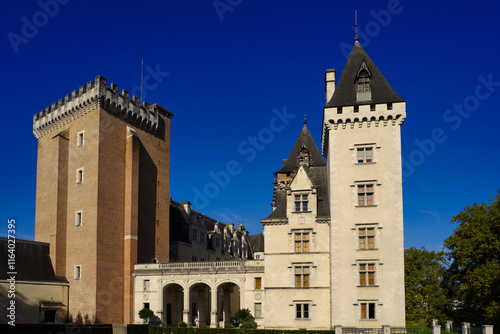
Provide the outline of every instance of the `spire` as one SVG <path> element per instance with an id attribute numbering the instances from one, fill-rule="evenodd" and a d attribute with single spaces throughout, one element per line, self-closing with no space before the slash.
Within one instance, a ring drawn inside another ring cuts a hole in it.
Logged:
<path id="1" fill-rule="evenodd" d="M 357 22 L 357 9 L 355 9 L 355 25 L 353 27 L 355 31 L 355 41 L 358 41 L 358 28 L 360 27 Z"/>
<path id="2" fill-rule="evenodd" d="M 304 124 L 307 124 L 306 113 L 304 116 Z"/>

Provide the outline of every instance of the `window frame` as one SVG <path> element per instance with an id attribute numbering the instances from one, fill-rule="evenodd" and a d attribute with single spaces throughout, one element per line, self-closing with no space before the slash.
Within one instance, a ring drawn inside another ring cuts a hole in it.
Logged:
<path id="1" fill-rule="evenodd" d="M 82 274 L 81 265 L 75 265 L 74 268 L 74 278 L 75 282 L 76 280 L 80 281 L 82 277 Z"/>
<path id="2" fill-rule="evenodd" d="M 375 163 L 374 154 L 375 150 L 375 146 L 373 145 L 364 145 L 362 146 L 357 146 L 355 149 L 355 153 L 356 157 L 355 158 L 356 164 L 370 164 Z M 368 152 L 370 152 L 370 157 L 368 157 Z M 361 156 L 360 154 L 361 151 Z"/>
<path id="3" fill-rule="evenodd" d="M 150 291 L 150 286 L 151 282 L 150 279 L 144 279 L 143 282 L 143 291 Z"/>
<path id="4" fill-rule="evenodd" d="M 295 304 L 294 302 L 295 320 L 311 320 L 310 316 L 311 308 L 310 309 L 311 303 L 309 302 L 296 302 Z"/>
<path id="5" fill-rule="evenodd" d="M 358 249 L 361 250 L 376 250 L 377 248 L 377 244 L 376 238 L 377 240 L 377 236 L 376 229 L 377 231 L 377 226 L 373 225 L 365 225 L 363 226 L 359 226 L 357 227 Z M 368 232 L 372 231 L 373 233 L 371 234 Z M 372 247 L 369 246 L 371 245 Z"/>
<path id="6" fill-rule="evenodd" d="M 294 196 L 294 212 L 300 213 L 301 212 L 311 212 L 309 209 L 309 195 L 310 195 L 307 191 L 306 193 L 302 192 L 300 193 L 295 193 Z"/>
<path id="7" fill-rule="evenodd" d="M 262 318 L 262 303 L 254 303 L 254 310 L 255 318 Z M 257 305 L 258 307 L 259 305 L 259 311 L 258 309 Z"/>
<path id="8" fill-rule="evenodd" d="M 84 167 L 83 167 L 76 169 L 76 184 L 78 185 L 83 183 L 84 177 Z"/>
<path id="9" fill-rule="evenodd" d="M 358 270 L 358 280 L 359 278 L 358 285 L 360 287 L 374 287 L 378 286 L 377 283 L 377 261 L 361 261 L 357 264 Z"/>
<path id="10" fill-rule="evenodd" d="M 254 284 L 254 289 L 257 290 L 262 290 L 262 277 L 255 277 Z"/>
<path id="11" fill-rule="evenodd" d="M 80 210 L 75 212 L 75 227 L 80 227 L 82 226 L 83 218 L 82 210 Z"/>
<path id="12" fill-rule="evenodd" d="M 297 288 L 308 288 L 312 285 L 310 284 L 311 280 L 311 269 L 312 265 L 308 264 L 306 265 L 296 265 L 293 267 L 294 273 L 294 286 Z"/>
<path id="13" fill-rule="evenodd" d="M 293 231 L 294 245 L 294 252 L 297 253 L 309 253 L 311 250 L 311 242 L 310 244 L 311 238 L 311 231 L 301 230 L 296 230 L 298 231 Z M 296 237 L 300 236 L 300 238 Z M 307 238 L 303 237 L 307 236 Z"/>
<path id="14" fill-rule="evenodd" d="M 365 321 L 376 321 L 377 319 L 376 315 L 378 314 L 377 310 L 376 301 L 362 301 L 360 302 L 359 303 L 359 316 L 360 320 Z"/>
<path id="15" fill-rule="evenodd" d="M 358 183 L 356 184 L 357 206 L 360 207 L 368 207 L 375 206 L 375 192 L 376 182 L 367 182 L 365 183 Z"/>
<path id="16" fill-rule="evenodd" d="M 77 143 L 76 147 L 79 148 L 84 146 L 85 142 L 85 130 L 84 130 L 77 133 Z"/>

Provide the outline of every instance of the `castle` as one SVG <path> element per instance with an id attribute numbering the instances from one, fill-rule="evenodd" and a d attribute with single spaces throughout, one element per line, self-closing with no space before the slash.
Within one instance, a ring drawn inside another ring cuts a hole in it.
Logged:
<path id="1" fill-rule="evenodd" d="M 324 108 L 322 132 L 322 155 L 317 147 L 305 122 L 296 142 L 280 170 L 276 171 L 272 202 L 273 213 L 261 220 L 264 229 L 262 242 L 252 243 L 259 246 L 253 258 L 245 261 L 157 264 L 139 264 L 135 266 L 135 314 L 144 307 L 150 307 L 165 324 L 174 325 L 181 320 L 191 324 L 197 316 L 201 326 L 219 327 L 231 325 L 231 318 L 238 308 L 250 308 L 259 328 L 282 328 L 335 329 L 341 331 L 341 327 L 380 327 L 384 325 L 405 327 L 403 215 L 400 128 L 406 116 L 404 100 L 398 96 L 357 40 L 336 86 L 335 70 L 326 70 L 326 104 Z M 135 323 L 142 322 L 136 314 Z"/>
<path id="2" fill-rule="evenodd" d="M 242 226 L 225 225 L 192 211 L 189 202 L 171 202 L 169 192 L 170 130 L 171 112 L 157 104 L 140 103 L 137 97 L 129 98 L 127 91 L 118 92 L 117 85 L 106 86 L 106 80 L 100 76 L 34 116 L 34 133 L 38 140 L 37 194 L 35 239 L 49 243 L 56 274 L 67 277 L 70 285 L 69 312 L 73 317 L 84 316 L 96 322 L 139 323 L 138 310 L 150 307 L 164 324 L 175 325 L 182 320 L 191 325 L 197 316 L 202 327 L 231 326 L 231 319 L 238 308 L 250 308 L 260 328 L 287 328 L 330 329 L 337 326 L 356 327 L 405 326 L 403 216 L 400 128 L 406 116 L 405 102 L 393 89 L 357 40 L 337 84 L 334 70 L 325 71 L 326 103 L 324 108 L 320 152 L 305 121 L 297 140 L 283 166 L 275 174 L 271 214 L 260 221 L 264 228 L 263 235 L 249 236 Z M 184 223 L 174 229 L 173 217 Z"/>

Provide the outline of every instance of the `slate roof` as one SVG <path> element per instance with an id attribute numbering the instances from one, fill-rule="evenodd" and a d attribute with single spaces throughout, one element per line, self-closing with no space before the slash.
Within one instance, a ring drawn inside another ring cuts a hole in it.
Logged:
<path id="1" fill-rule="evenodd" d="M 16 239 L 15 248 L 15 263 L 16 281 L 41 282 L 53 282 L 68 283 L 66 278 L 55 274 L 50 257 L 50 247 L 49 243 L 38 242 L 20 239 Z M 8 239 L 4 237 L 0 237 L 0 280 L 5 280 L 11 277 L 6 273 L 13 271 L 8 268 Z"/>
<path id="2" fill-rule="evenodd" d="M 277 173 L 283 173 L 296 171 L 298 168 L 298 162 L 297 158 L 304 144 L 307 149 L 308 149 L 310 158 L 312 162 L 312 166 L 327 166 L 321 154 L 314 141 L 306 124 L 304 125 L 301 132 L 290 153 L 289 157 L 283 162 L 283 167 Z"/>
<path id="3" fill-rule="evenodd" d="M 248 237 L 248 241 L 250 248 L 252 256 L 253 257 L 254 252 L 264 252 L 264 236 L 261 232 L 261 234 L 249 235 Z"/>
<path id="4" fill-rule="evenodd" d="M 326 107 L 332 107 L 349 106 L 363 104 L 367 104 L 405 102 L 393 89 L 358 41 L 356 41 L 352 49 L 346 64 L 331 99 L 326 105 Z M 371 101 L 356 101 L 356 85 L 355 87 L 356 76 L 364 60 L 371 74 Z"/>

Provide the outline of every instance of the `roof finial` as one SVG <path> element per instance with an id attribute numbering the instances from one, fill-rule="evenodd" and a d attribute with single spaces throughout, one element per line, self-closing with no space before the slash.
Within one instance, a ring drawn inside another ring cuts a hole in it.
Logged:
<path id="1" fill-rule="evenodd" d="M 304 116 L 304 124 L 307 124 L 306 113 Z"/>
<path id="2" fill-rule="evenodd" d="M 355 25 L 353 27 L 355 31 L 355 41 L 358 41 L 358 30 L 359 26 L 357 22 L 357 9 L 355 9 Z"/>

